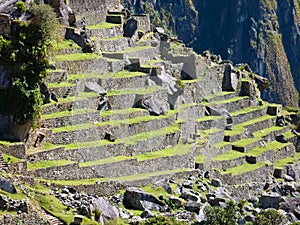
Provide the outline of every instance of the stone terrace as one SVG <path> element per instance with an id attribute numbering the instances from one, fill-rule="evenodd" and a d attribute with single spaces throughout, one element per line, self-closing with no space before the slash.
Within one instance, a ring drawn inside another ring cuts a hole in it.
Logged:
<path id="1" fill-rule="evenodd" d="M 240 67 L 233 67 L 229 64 L 217 62 L 206 56 L 198 56 L 190 49 L 185 48 L 182 44 L 153 42 L 150 37 L 135 43 L 124 37 L 121 24 L 109 24 L 102 19 L 101 24 L 87 25 L 87 33 L 93 36 L 98 53 L 81 53 L 75 43 L 69 40 L 59 44 L 59 53 L 55 58 L 56 70 L 50 70 L 46 82 L 53 99 L 43 106 L 41 123 L 43 138 L 38 134 L 34 145 L 23 147 L 22 151 L 10 152 L 14 156 L 27 159 L 28 174 L 36 177 L 38 181 L 58 186 L 70 185 L 80 188 L 88 193 L 93 192 L 107 194 L 130 185 L 144 185 L 165 176 L 178 177 L 194 173 L 198 173 L 198 169 L 210 171 L 212 175 L 221 178 L 225 184 L 232 184 L 262 181 L 268 174 L 276 172 L 277 176 L 283 176 L 285 163 L 298 163 L 299 156 L 295 147 L 298 135 L 291 132 L 290 124 L 278 122 L 283 113 L 280 105 L 273 105 L 258 99 L 259 93 L 251 74 Z M 148 110 L 139 108 L 139 102 L 148 98 L 167 100 L 169 109 L 160 115 L 152 115 Z M 232 67 L 232 74 L 242 74 L 238 79 L 239 85 L 229 88 L 224 80 L 228 79 L 228 66 Z M 100 180 L 100 187 L 95 186 Z"/>

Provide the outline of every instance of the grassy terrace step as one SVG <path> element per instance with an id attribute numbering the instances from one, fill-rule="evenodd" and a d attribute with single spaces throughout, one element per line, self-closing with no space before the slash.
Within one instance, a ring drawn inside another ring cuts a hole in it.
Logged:
<path id="1" fill-rule="evenodd" d="M 236 97 L 237 92 L 218 92 L 220 93 L 210 95 L 205 97 L 204 100 L 205 101 L 210 102 L 219 101 L 223 101 L 227 99 Z"/>
<path id="2" fill-rule="evenodd" d="M 71 107 L 74 109 L 86 108 L 90 108 L 97 109 L 98 105 L 98 101 L 99 95 L 98 93 L 90 92 L 81 92 L 76 96 L 69 96 L 66 98 L 58 98 L 58 102 L 53 101 L 50 103 L 43 105 L 42 110 L 42 114 L 49 114 L 53 113 L 67 110 Z"/>
<path id="3" fill-rule="evenodd" d="M 200 129 L 205 130 L 213 128 L 224 128 L 226 123 L 225 117 L 221 116 L 204 116 L 200 118 L 195 120 L 195 121 L 197 124 L 197 128 Z"/>
<path id="4" fill-rule="evenodd" d="M 58 42 L 54 47 L 54 48 L 58 53 L 59 54 L 70 54 L 82 52 L 82 50 L 80 46 L 76 44 L 73 40 L 65 40 Z"/>
<path id="5" fill-rule="evenodd" d="M 122 89 L 129 88 L 142 88 L 145 86 L 148 74 L 141 72 L 135 72 L 123 70 L 121 71 L 112 73 L 98 74 L 73 74 L 69 75 L 69 81 L 71 82 L 75 82 L 79 81 L 79 85 L 78 89 L 83 90 L 85 86 L 86 82 L 90 81 L 99 83 L 106 91 Z"/>
<path id="6" fill-rule="evenodd" d="M 233 124 L 237 125 L 236 124 L 244 123 L 242 122 L 247 121 L 257 118 L 266 114 L 268 105 L 265 105 L 261 106 L 253 106 L 230 113 L 232 117 L 233 123 Z"/>
<path id="7" fill-rule="evenodd" d="M 103 122 L 91 122 L 73 125 L 74 126 L 68 126 L 60 127 L 52 129 L 53 133 L 51 137 L 51 142 L 55 144 L 67 144 L 74 141 L 78 142 L 82 142 L 84 140 L 89 141 L 93 141 L 105 138 L 104 137 L 105 133 L 109 129 L 118 138 L 122 138 L 133 135 L 135 133 L 143 131 L 149 131 L 159 129 L 168 126 L 175 121 L 176 111 L 169 111 L 167 115 L 156 117 L 158 116 L 144 116 L 133 118 L 126 119 L 122 120 L 111 120 Z"/>
<path id="8" fill-rule="evenodd" d="M 94 186 L 96 181 L 105 182 L 113 180 L 120 182 L 129 182 L 141 180 L 146 179 L 151 179 L 150 183 L 154 180 L 149 178 L 153 178 L 157 176 L 171 176 L 177 173 L 191 172 L 195 170 L 194 169 L 188 168 L 182 168 L 180 169 L 169 170 L 163 171 L 159 171 L 148 173 L 137 174 L 128 176 L 125 176 L 113 178 L 94 178 L 90 179 L 74 180 L 52 180 L 36 179 L 42 182 L 53 183 L 51 184 L 66 186 L 77 186 L 79 187 L 83 185 L 92 185 Z"/>
<path id="9" fill-rule="evenodd" d="M 64 160 L 41 161 L 29 165 L 30 170 L 34 172 L 37 177 L 42 177 L 46 179 L 68 179 L 72 180 L 77 178 L 82 179 L 86 179 L 96 177 L 116 177 L 149 172 L 153 172 L 163 170 L 170 170 L 185 167 L 191 165 L 190 157 L 193 152 L 193 145 L 178 144 L 178 145 L 174 147 L 148 153 L 139 154 L 131 157 L 121 155 L 114 157 L 86 162 L 79 163 L 73 163 L 72 161 Z M 61 171 L 58 174 L 57 171 Z"/>
<path id="10" fill-rule="evenodd" d="M 236 167 L 227 168 L 227 169 L 222 171 L 221 173 L 224 175 L 225 174 L 232 174 L 233 176 L 242 174 L 248 172 L 256 170 L 267 165 L 270 165 L 270 163 L 264 162 L 263 161 L 255 164 L 243 163 L 242 165 L 234 166 Z"/>
<path id="11" fill-rule="evenodd" d="M 283 159 L 279 159 L 281 160 L 276 161 L 275 166 L 276 169 L 283 169 L 285 165 L 293 164 L 297 164 L 300 163 L 300 154 L 298 151 L 294 156 L 285 158 Z"/>
<path id="12" fill-rule="evenodd" d="M 246 156 L 252 156 L 256 157 L 259 156 L 265 152 L 265 151 L 270 150 L 274 150 L 275 152 L 276 153 L 283 148 L 288 146 L 292 144 L 290 143 L 281 143 L 276 141 L 272 141 L 267 143 L 266 146 L 257 146 L 257 147 L 252 149 L 251 151 L 247 152 Z"/>
<path id="13" fill-rule="evenodd" d="M 251 102 L 249 97 L 247 96 L 236 96 L 236 97 L 210 102 L 206 102 L 202 103 L 205 105 L 212 106 L 222 106 L 228 110 L 229 112 L 233 112 L 238 110 L 250 107 Z"/>
<path id="14" fill-rule="evenodd" d="M 46 83 L 50 83 L 65 82 L 67 81 L 67 72 L 66 70 L 58 69 L 52 70 L 48 69 L 47 71 L 47 75 L 45 79 Z"/>
<path id="15" fill-rule="evenodd" d="M 48 114 L 43 114 L 41 117 L 41 124 L 46 127 L 48 128 L 52 128 L 64 126 L 72 125 L 80 123 L 84 123 L 90 121 L 99 121 L 100 117 L 100 113 L 98 110 L 90 109 L 76 109 L 78 110 L 73 110 L 69 111 L 69 110 L 59 112 Z"/>
<path id="16" fill-rule="evenodd" d="M 76 61 L 89 60 L 101 58 L 100 57 L 98 54 L 94 53 L 74 53 L 72 54 L 56 55 L 55 58 L 56 61 Z"/>
<path id="17" fill-rule="evenodd" d="M 140 53 L 148 50 L 154 50 L 157 48 L 150 46 L 137 46 L 133 47 L 130 47 L 120 51 L 114 52 L 102 52 L 102 54 L 104 57 L 116 59 L 124 59 L 124 55 L 129 55 L 127 56 L 133 57 Z M 147 56 L 146 54 L 145 57 Z"/>
<path id="18" fill-rule="evenodd" d="M 243 139 L 232 143 L 232 149 L 235 150 L 242 152 L 247 152 L 251 149 L 258 146 L 260 144 L 261 140 L 260 138 L 245 138 L 247 139 Z"/>
<path id="19" fill-rule="evenodd" d="M 101 23 L 93 25 L 90 25 L 86 26 L 86 29 L 92 30 L 95 29 L 108 29 L 116 27 L 120 27 L 121 25 L 119 24 L 104 22 Z"/>

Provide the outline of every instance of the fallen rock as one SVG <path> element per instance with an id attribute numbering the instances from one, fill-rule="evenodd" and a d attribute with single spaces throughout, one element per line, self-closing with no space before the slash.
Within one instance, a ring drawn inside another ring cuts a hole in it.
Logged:
<path id="1" fill-rule="evenodd" d="M 145 209 L 140 216 L 141 218 L 146 219 L 151 218 L 155 216 L 150 210 L 146 209 Z"/>
<path id="2" fill-rule="evenodd" d="M 185 208 L 187 211 L 193 212 L 198 214 L 201 208 L 201 204 L 198 202 L 191 201 L 189 200 L 186 205 Z"/>
<path id="3" fill-rule="evenodd" d="M 280 203 L 282 199 L 282 197 L 277 193 L 265 193 L 259 198 L 259 202 L 261 206 L 261 208 L 266 209 L 271 208 L 278 209 Z"/>
<path id="4" fill-rule="evenodd" d="M 187 189 L 183 189 L 181 193 L 180 199 L 181 198 L 188 201 L 189 200 L 196 202 L 200 201 L 199 200 L 199 197 L 195 194 L 191 192 L 191 191 Z"/>
<path id="5" fill-rule="evenodd" d="M 93 198 L 92 202 L 94 207 L 99 210 L 101 211 L 101 216 L 102 216 L 104 220 L 117 220 L 119 217 L 118 209 L 110 204 L 109 202 L 104 199 L 105 198 L 99 197 L 101 198 Z"/>
<path id="6" fill-rule="evenodd" d="M 124 194 L 123 205 L 124 203 L 125 208 L 129 209 L 142 210 L 148 209 L 149 210 L 160 211 L 164 211 L 165 209 L 165 204 L 157 199 L 156 197 L 138 188 L 134 187 L 129 187 Z"/>
<path id="7" fill-rule="evenodd" d="M 13 194 L 17 192 L 15 187 L 13 183 L 11 183 L 13 182 L 7 179 L 2 177 L 0 177 L 0 189 L 1 189 L 9 193 Z"/>
<path id="8" fill-rule="evenodd" d="M 152 96 L 151 97 L 147 97 L 142 99 L 134 105 L 136 106 L 134 107 L 143 108 L 149 111 L 150 115 L 154 115 L 157 116 L 162 115 L 166 115 L 169 109 L 169 105 L 167 101 L 161 98 L 160 98 Z"/>
<path id="9" fill-rule="evenodd" d="M 220 179 L 214 179 L 216 178 L 212 179 L 211 184 L 216 187 L 222 187 L 222 183 Z"/>
<path id="10" fill-rule="evenodd" d="M 85 86 L 84 92 L 95 92 L 100 94 L 101 95 L 106 95 L 107 93 L 99 84 L 92 82 L 87 82 Z"/>

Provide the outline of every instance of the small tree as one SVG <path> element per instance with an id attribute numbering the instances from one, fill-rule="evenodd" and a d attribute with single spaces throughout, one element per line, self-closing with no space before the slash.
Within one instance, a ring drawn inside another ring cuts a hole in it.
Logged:
<path id="1" fill-rule="evenodd" d="M 239 207 L 231 200 L 227 202 L 227 204 L 226 208 L 218 207 L 213 207 L 209 206 L 205 208 L 206 219 L 205 224 L 206 225 L 236 225 L 238 219 L 238 215 Z"/>
<path id="2" fill-rule="evenodd" d="M 284 221 L 285 217 L 276 210 L 272 209 L 268 209 L 270 210 L 262 210 L 255 218 L 255 220 L 254 225 L 279 225 Z"/>

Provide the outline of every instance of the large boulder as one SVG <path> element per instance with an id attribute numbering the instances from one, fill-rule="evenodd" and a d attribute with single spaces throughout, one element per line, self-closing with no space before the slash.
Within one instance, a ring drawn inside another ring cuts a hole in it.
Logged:
<path id="1" fill-rule="evenodd" d="M 118 209 L 114 206 L 113 206 L 107 201 L 103 198 L 101 197 L 99 198 L 93 198 L 92 202 L 95 209 L 100 210 L 101 212 L 101 217 L 103 218 L 99 219 L 102 221 L 103 219 L 104 221 L 109 220 L 116 220 L 119 218 L 119 214 Z"/>
<path id="2" fill-rule="evenodd" d="M 159 200 L 154 196 L 138 188 L 134 187 L 129 187 L 124 194 L 123 205 L 128 209 L 143 210 L 147 209 L 149 210 L 160 211 L 164 211 L 165 209 L 165 204 Z"/>
<path id="3" fill-rule="evenodd" d="M 169 109 L 169 105 L 167 101 L 164 99 L 158 97 L 152 96 L 151 97 L 147 97 L 143 98 L 134 105 L 136 106 L 134 107 L 143 108 L 149 111 L 150 115 L 154 115 L 157 116 L 162 115 L 166 115 Z"/>
<path id="4" fill-rule="evenodd" d="M 225 67 L 225 69 L 222 84 L 222 90 L 225 91 L 236 91 L 238 86 L 239 79 L 237 74 L 233 72 L 233 66 L 231 64 L 227 64 Z"/>
<path id="5" fill-rule="evenodd" d="M 278 207 L 282 199 L 282 197 L 277 193 L 265 193 L 259 198 L 259 202 L 261 206 L 261 208 L 266 209 L 271 208 L 278 209 Z"/>
<path id="6" fill-rule="evenodd" d="M 9 193 L 13 194 L 17 192 L 15 187 L 12 181 L 9 180 L 5 178 L 1 177 L 0 178 L 0 189 L 1 189 Z"/>
<path id="7" fill-rule="evenodd" d="M 107 92 L 98 84 L 94 82 L 87 82 L 87 85 L 86 83 L 84 91 L 87 92 L 95 92 L 100 94 L 101 95 L 105 95 Z"/>

